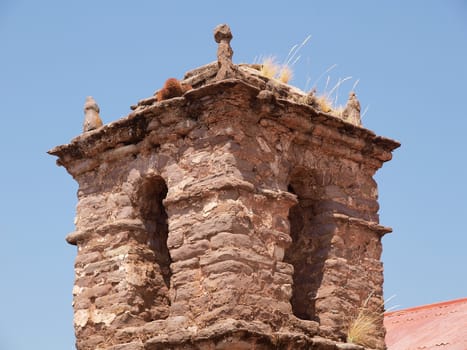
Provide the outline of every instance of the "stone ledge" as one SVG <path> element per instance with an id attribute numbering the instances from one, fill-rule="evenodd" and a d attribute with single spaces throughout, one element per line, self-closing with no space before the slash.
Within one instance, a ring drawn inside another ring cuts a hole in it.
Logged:
<path id="1" fill-rule="evenodd" d="M 285 201 L 294 204 L 298 203 L 296 195 L 286 191 L 263 189 L 262 188 L 256 189 L 253 184 L 237 177 L 231 176 L 220 175 L 216 175 L 210 178 L 207 178 L 193 185 L 189 184 L 179 188 L 175 187 L 173 189 L 164 200 L 164 205 L 173 205 L 181 202 L 193 200 L 195 198 L 199 199 L 211 196 L 213 192 L 217 192 L 223 190 L 241 190 L 246 192 L 265 196 L 268 200 Z"/>
<path id="2" fill-rule="evenodd" d="M 182 119 L 200 109 L 206 103 L 202 98 L 208 96 L 214 100 L 221 95 L 224 102 L 227 91 L 233 95 L 240 93 L 246 102 L 249 101 L 260 104 L 265 103 L 256 98 L 261 89 L 241 79 L 226 79 L 221 81 L 210 83 L 189 91 L 182 97 L 155 103 L 151 105 L 143 105 L 147 108 L 132 112 L 128 116 L 108 124 L 96 130 L 79 135 L 68 144 L 57 146 L 47 152 L 58 157 L 58 164 L 67 166 L 74 161 L 94 157 L 107 150 L 112 149 L 120 145 L 136 144 L 145 138 L 149 133 L 148 126 L 149 122 L 168 109 L 179 110 Z M 390 159 L 390 152 L 400 146 L 399 142 L 375 135 L 372 131 L 346 122 L 336 117 L 316 111 L 313 107 L 286 99 L 279 99 L 269 103 L 274 104 L 275 108 L 274 112 L 262 117 L 275 120 L 289 128 L 309 135 L 310 139 L 314 137 L 320 138 L 323 128 L 331 130 L 326 133 L 330 144 L 335 140 L 344 146 L 348 146 L 354 152 L 361 152 L 369 158 L 375 158 L 383 162 Z M 303 123 L 307 123 L 309 131 L 303 130 Z M 365 142 L 357 141 L 351 141 L 356 138 Z M 304 116 L 297 119 L 294 115 Z M 143 103 L 150 103 L 152 99 Z M 181 108 L 186 109 L 182 113 Z"/>
<path id="3" fill-rule="evenodd" d="M 195 185 L 191 185 L 181 188 L 174 187 L 164 200 L 164 205 L 174 205 L 181 202 L 187 201 L 191 201 L 195 198 L 202 198 L 210 196 L 214 192 L 231 189 L 237 189 L 244 190 L 248 192 L 254 192 L 255 188 L 251 183 L 236 177 L 217 175 L 215 177 L 207 179 L 207 181 L 199 182 Z"/>
<path id="4" fill-rule="evenodd" d="M 84 230 L 79 230 L 69 233 L 65 238 L 68 243 L 72 245 L 77 245 L 78 243 L 90 238 L 91 234 L 95 233 L 101 235 L 114 231 L 114 233 L 116 229 L 125 230 L 125 229 L 132 230 L 138 230 L 146 232 L 146 229 L 144 225 L 140 220 L 136 219 L 121 219 L 110 223 L 106 223 L 95 228 Z"/>
<path id="5" fill-rule="evenodd" d="M 351 217 L 344 214 L 337 213 L 333 213 L 329 216 L 338 220 L 342 221 L 346 221 L 351 225 L 353 225 L 369 229 L 374 232 L 378 234 L 381 237 L 386 234 L 392 232 L 392 228 L 384 226 L 381 225 L 376 222 L 364 220 L 365 219 Z"/>
<path id="6" fill-rule="evenodd" d="M 291 332 L 266 332 L 260 329 L 254 330 L 243 322 L 231 323 L 230 327 L 222 327 L 208 328 L 191 336 L 183 332 L 175 334 L 158 336 L 150 339 L 144 344 L 144 350 L 199 350 L 203 349 L 222 350 L 290 350 L 288 349 L 301 350 L 363 350 L 363 347 L 355 344 L 337 342 L 327 339 L 319 337 L 310 337 L 302 334 Z"/>
<path id="7" fill-rule="evenodd" d="M 381 225 L 376 222 L 350 216 L 342 213 L 338 213 L 330 211 L 327 211 L 320 214 L 315 218 L 318 218 L 320 223 L 331 224 L 337 221 L 343 222 L 351 225 L 359 227 L 368 229 L 374 232 L 381 237 L 386 234 L 392 232 L 392 228 Z"/>

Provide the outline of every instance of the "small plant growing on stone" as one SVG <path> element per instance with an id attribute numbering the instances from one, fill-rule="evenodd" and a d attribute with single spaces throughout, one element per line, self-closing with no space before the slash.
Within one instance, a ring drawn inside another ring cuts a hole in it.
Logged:
<path id="1" fill-rule="evenodd" d="M 280 68 L 280 66 L 276 63 L 274 58 L 272 57 L 266 57 L 261 64 L 261 66 L 260 73 L 264 76 L 271 79 L 276 77 L 277 74 Z"/>
<path id="2" fill-rule="evenodd" d="M 292 67 L 299 61 L 300 57 L 299 53 L 301 49 L 305 46 L 310 39 L 312 35 L 308 35 L 302 43 L 294 45 L 290 50 L 285 60 L 282 64 L 277 63 L 274 57 L 267 57 L 262 60 L 260 72 L 262 75 L 271 79 L 276 79 L 286 84 L 292 79 L 293 73 Z"/>
<path id="3" fill-rule="evenodd" d="M 381 317 L 378 313 L 372 312 L 366 308 L 361 308 L 358 313 L 355 319 L 351 323 L 348 330 L 347 337 L 347 342 L 369 347 L 373 347 L 373 340 L 371 335 L 377 327 L 378 321 Z"/>
<path id="4" fill-rule="evenodd" d="M 321 95 L 317 96 L 317 103 L 320 110 L 326 113 L 330 113 L 338 117 L 342 116 L 344 108 L 343 106 L 337 106 L 338 94 L 338 90 L 341 85 L 346 81 L 353 77 L 350 76 L 343 79 L 339 79 L 332 89 L 327 92 L 325 92 Z M 330 77 L 328 77 L 325 90 L 326 90 L 329 83 Z M 352 89 L 353 90 L 358 83 L 358 79 Z M 327 71 L 328 71 L 336 65 L 330 67 Z M 332 97 L 334 93 L 335 95 L 334 100 Z"/>
<path id="5" fill-rule="evenodd" d="M 374 340 L 373 336 L 379 327 L 380 322 L 384 315 L 384 311 L 374 311 L 369 306 L 369 301 L 373 295 L 372 291 L 358 310 L 357 314 L 350 323 L 347 333 L 347 342 L 352 343 L 366 347 L 374 347 Z M 383 301 L 381 307 L 377 307 L 377 309 L 384 309 L 384 304 L 392 298 L 391 296 L 387 301 Z"/>
<path id="6" fill-rule="evenodd" d="M 299 102 L 310 105 L 323 112 L 345 120 L 349 120 L 346 116 L 346 105 L 338 105 L 339 95 L 339 89 L 343 83 L 353 78 L 351 76 L 339 78 L 337 82 L 332 88 L 328 89 L 331 78 L 328 74 L 323 93 L 316 95 L 316 88 L 319 81 L 332 70 L 337 67 L 337 64 L 333 64 L 322 73 L 315 81 L 312 88 L 302 100 L 298 99 Z M 311 38 L 311 35 L 308 35 L 301 44 L 296 44 L 292 47 L 283 63 L 277 63 L 276 57 L 270 56 L 266 57 L 260 56 L 258 61 L 255 57 L 255 63 L 260 62 L 257 68 L 264 77 L 277 80 L 287 85 L 293 76 L 293 67 L 301 59 L 300 51 L 308 42 Z M 367 106 L 361 115 L 359 106 L 358 111 L 358 122 L 353 122 L 354 124 L 361 125 L 361 119 L 366 113 L 368 109 Z M 350 91 L 354 91 L 359 82 L 358 78 Z M 304 89 L 307 90 L 310 79 L 308 78 Z"/>
<path id="7" fill-rule="evenodd" d="M 328 96 L 326 95 L 322 95 L 318 97 L 317 98 L 317 102 L 320 110 L 326 113 L 327 113 L 331 112 L 333 108 L 332 103 L 332 102 Z"/>
<path id="8" fill-rule="evenodd" d="M 290 81 L 293 75 L 293 72 L 291 68 L 287 66 L 283 66 L 280 71 L 278 79 L 282 82 L 286 84 Z"/>
<path id="9" fill-rule="evenodd" d="M 276 79 L 286 84 L 289 82 L 293 74 L 291 67 L 287 65 L 281 65 L 277 63 L 273 57 L 269 57 L 264 59 L 261 65 L 260 73 L 264 76 L 270 79 Z"/>
<path id="10" fill-rule="evenodd" d="M 316 100 L 318 108 L 323 112 L 331 114 L 335 116 L 340 117 L 343 115 L 344 108 L 345 107 L 341 105 L 335 106 L 333 102 L 328 96 L 327 94 L 325 94 L 317 96 Z"/>

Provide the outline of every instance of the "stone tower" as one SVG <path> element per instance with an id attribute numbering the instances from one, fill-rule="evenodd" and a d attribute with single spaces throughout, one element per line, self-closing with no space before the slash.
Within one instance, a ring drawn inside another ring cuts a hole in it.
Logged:
<path id="1" fill-rule="evenodd" d="M 232 349 L 362 349 L 347 342 L 348 329 L 362 307 L 379 316 L 361 344 L 378 349 L 384 349 L 381 247 L 381 237 L 392 230 L 378 224 L 377 186 L 373 176 L 400 143 L 376 135 L 360 125 L 359 106 L 354 93 L 351 103 L 341 117 L 321 111 L 315 97 L 260 73 L 258 65 L 236 65 L 232 63 L 231 34 L 227 25 L 215 29 L 215 38 L 219 45 L 217 61 L 187 73 L 181 82 L 186 88 L 178 96 L 161 99 L 159 94 L 140 101 L 127 117 L 84 133 L 70 142 L 50 150 L 79 184 L 76 229 L 66 239 L 78 248 L 73 293 L 74 321 L 77 348 L 81 350 Z"/>

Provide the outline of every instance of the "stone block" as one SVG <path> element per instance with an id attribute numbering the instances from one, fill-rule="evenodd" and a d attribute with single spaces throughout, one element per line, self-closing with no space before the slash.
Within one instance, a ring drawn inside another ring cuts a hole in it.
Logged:
<path id="1" fill-rule="evenodd" d="M 100 252 L 94 252 L 90 251 L 92 252 L 78 254 L 75 260 L 75 268 L 82 268 L 87 265 L 98 261 L 102 259 L 102 253 Z"/>
<path id="2" fill-rule="evenodd" d="M 202 268 L 203 273 L 208 276 L 212 274 L 219 274 L 229 272 L 234 273 L 237 275 L 243 274 L 250 275 L 254 272 L 253 268 L 246 264 L 242 262 L 233 260 L 225 260 L 207 265 Z"/>
<path id="3" fill-rule="evenodd" d="M 227 232 L 221 232 L 210 238 L 210 240 L 212 249 L 217 249 L 223 247 L 229 246 L 238 247 L 250 248 L 252 244 L 252 241 L 249 235 L 243 234 L 238 234 Z"/>
<path id="4" fill-rule="evenodd" d="M 199 269 L 186 269 L 172 274 L 171 279 L 172 287 L 177 288 L 187 283 L 198 281 L 200 280 L 200 273 Z"/>
<path id="5" fill-rule="evenodd" d="M 170 250 L 170 254 L 172 259 L 172 261 L 176 262 L 182 260 L 187 260 L 192 258 L 201 256 L 207 252 L 210 248 L 210 244 L 208 240 L 202 240 L 191 243 L 187 243 L 178 248 Z"/>

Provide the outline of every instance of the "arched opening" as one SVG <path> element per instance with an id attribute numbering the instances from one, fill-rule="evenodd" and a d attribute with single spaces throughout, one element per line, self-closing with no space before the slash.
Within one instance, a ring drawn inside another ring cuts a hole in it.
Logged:
<path id="1" fill-rule="evenodd" d="M 310 249 L 311 242 L 309 242 L 311 238 L 306 236 L 309 217 L 308 213 L 309 209 L 305 206 L 303 201 L 294 186 L 288 185 L 288 191 L 297 195 L 298 203 L 289 209 L 290 234 L 292 239 L 292 243 L 285 252 L 284 261 L 293 265 L 294 269 L 291 303 L 293 312 L 296 317 L 306 320 L 314 320 L 314 309 L 312 295 L 310 295 L 312 282 L 311 279 L 312 275 L 310 261 L 307 257 Z"/>
<path id="2" fill-rule="evenodd" d="M 164 207 L 163 203 L 168 191 L 165 181 L 160 176 L 154 176 L 144 180 L 138 191 L 139 207 L 141 218 L 145 226 L 147 234 L 147 242 L 149 246 L 154 253 L 155 257 L 155 262 L 158 266 L 166 287 L 170 289 L 170 283 L 171 273 L 170 268 L 171 260 L 167 244 L 168 230 L 167 214 Z"/>
<path id="3" fill-rule="evenodd" d="M 296 317 L 301 319 L 308 320 L 319 321 L 315 306 L 316 302 L 316 295 L 321 283 L 323 275 L 324 262 L 326 258 L 326 248 L 327 243 L 323 241 L 321 236 L 322 228 L 322 224 L 319 219 L 320 203 L 320 188 L 315 182 L 315 177 L 311 171 L 306 169 L 296 169 L 290 179 L 288 191 L 296 195 L 298 203 L 290 208 L 288 217 L 290 225 L 290 233 L 292 242 L 285 252 L 284 261 L 294 266 L 294 270 L 291 303 L 293 312 Z"/>

